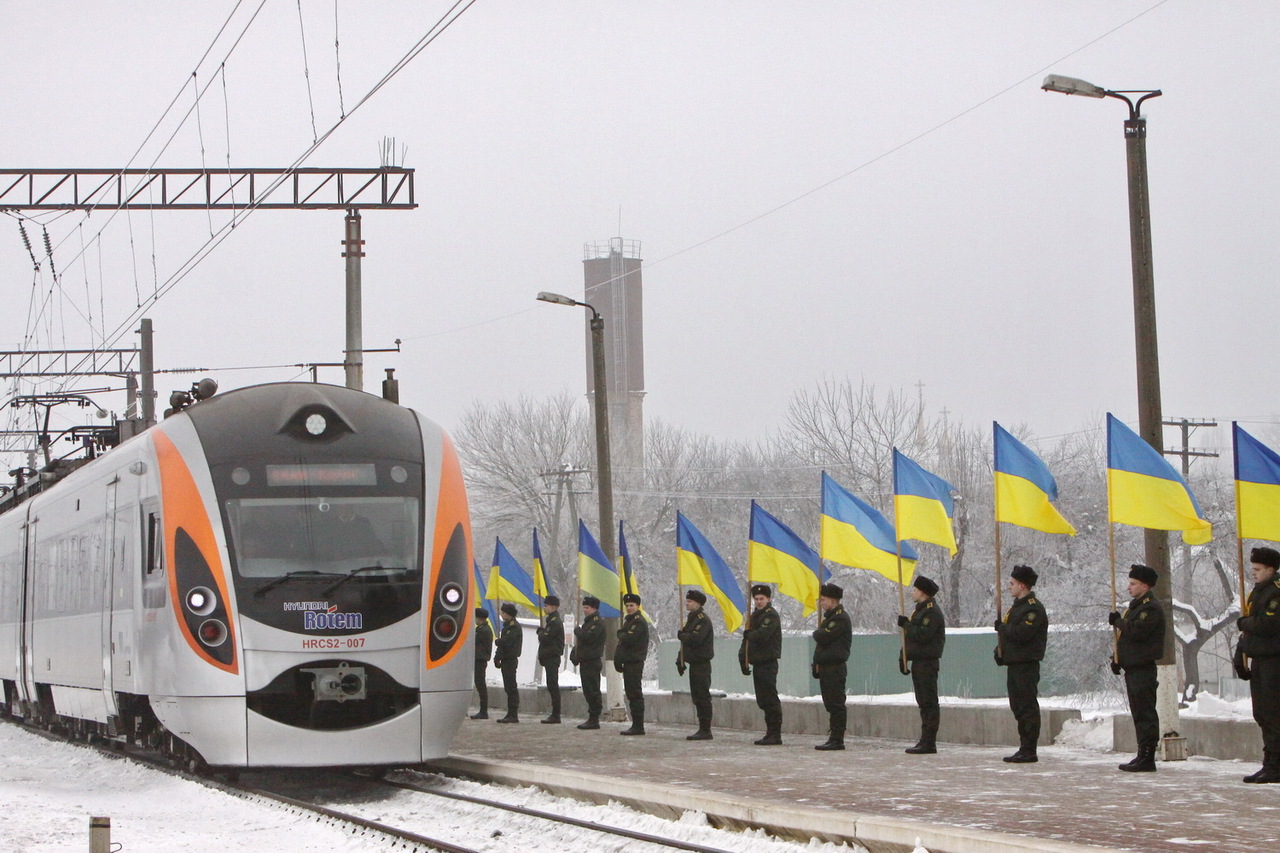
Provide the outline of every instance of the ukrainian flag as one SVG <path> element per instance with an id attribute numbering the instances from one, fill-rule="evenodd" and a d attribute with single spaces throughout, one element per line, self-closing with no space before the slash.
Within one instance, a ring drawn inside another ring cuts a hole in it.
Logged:
<path id="1" fill-rule="evenodd" d="M 731 569 L 701 532 L 679 512 L 677 512 L 677 583 L 683 585 L 700 586 L 716 600 L 724 617 L 726 629 L 730 634 L 741 626 L 744 614 L 748 608 L 746 597 Z"/>
<path id="2" fill-rule="evenodd" d="M 1180 530 L 1186 544 L 1204 544 L 1212 541 L 1212 526 L 1202 515 L 1199 505 L 1184 481 L 1162 454 L 1108 412 L 1107 417 L 1108 456 L 1108 491 L 1109 521 L 1151 529 Z"/>
<path id="3" fill-rule="evenodd" d="M 546 578 L 536 526 L 533 530 L 532 543 L 532 554 L 534 591 L 540 602 L 548 596 L 554 594 Z"/>
<path id="4" fill-rule="evenodd" d="M 488 583 L 486 599 L 506 601 L 525 606 L 536 613 L 539 609 L 534 600 L 536 596 L 533 581 L 527 573 L 517 562 L 500 540 L 496 538 L 495 552 Z"/>
<path id="5" fill-rule="evenodd" d="M 1236 483 L 1237 535 L 1242 539 L 1247 538 L 1280 541 L 1280 454 L 1264 445 L 1233 422 L 1234 476 Z"/>
<path id="6" fill-rule="evenodd" d="M 618 551 L 619 587 L 620 595 L 631 594 L 639 595 L 632 569 L 629 551 L 626 542 L 623 522 L 619 520 L 618 535 Z"/>
<path id="7" fill-rule="evenodd" d="M 948 482 L 926 470 L 894 448 L 893 454 L 894 501 L 897 539 L 901 540 L 910 539 L 932 543 L 947 548 L 953 557 L 958 550 L 952 523 L 954 505 L 951 493 L 954 489 Z"/>
<path id="8" fill-rule="evenodd" d="M 1047 467 L 1039 457 L 994 421 L 994 480 L 996 521 L 1009 523 L 1048 533 L 1075 535 L 1076 530 L 1050 502 L 1058 498 L 1056 482 Z"/>
<path id="9" fill-rule="evenodd" d="M 850 567 L 874 571 L 897 583 L 901 577 L 909 584 L 919 554 L 908 544 L 901 543 L 903 571 L 899 575 L 898 548 L 893 527 L 877 510 L 842 487 L 824 471 L 822 477 L 820 549 L 822 558 Z"/>
<path id="10" fill-rule="evenodd" d="M 584 522 L 579 519 L 579 557 L 578 566 L 580 590 L 584 593 L 598 598 L 600 602 L 599 615 L 605 618 L 616 618 L 620 616 L 620 579 L 612 564 L 588 530 Z"/>
<path id="11" fill-rule="evenodd" d="M 818 553 L 791 530 L 759 506 L 753 500 L 751 508 L 748 561 L 748 576 L 751 582 L 776 583 L 780 592 L 799 600 L 804 604 L 803 615 L 807 617 L 816 609 L 820 582 L 821 563 Z"/>
<path id="12" fill-rule="evenodd" d="M 473 570 L 476 586 L 477 594 L 476 599 L 478 607 L 482 606 L 488 611 L 492 625 L 498 624 L 499 618 L 498 608 L 495 602 L 488 600 L 486 594 L 486 584 L 477 561 L 473 559 Z"/>

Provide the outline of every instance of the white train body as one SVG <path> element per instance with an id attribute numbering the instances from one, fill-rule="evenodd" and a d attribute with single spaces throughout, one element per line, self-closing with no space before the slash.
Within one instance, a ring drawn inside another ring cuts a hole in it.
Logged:
<path id="1" fill-rule="evenodd" d="M 405 408 L 360 392 L 321 384 L 282 383 L 241 389 L 195 404 L 22 501 L 11 495 L 0 518 L 0 699 L 8 713 L 76 731 L 152 741 L 176 753 L 222 767 L 377 765 L 410 764 L 445 755 L 469 702 L 472 684 L 472 553 L 465 491 L 455 451 L 440 427 Z"/>

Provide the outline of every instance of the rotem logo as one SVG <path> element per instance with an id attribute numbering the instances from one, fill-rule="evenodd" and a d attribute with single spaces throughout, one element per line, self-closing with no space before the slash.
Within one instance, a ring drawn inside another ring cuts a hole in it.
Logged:
<path id="1" fill-rule="evenodd" d="M 308 611 L 304 613 L 304 630 L 363 630 L 363 614 L 358 612 L 348 613 L 335 612 L 336 608 L 332 608 L 328 611 L 322 612 Z"/>

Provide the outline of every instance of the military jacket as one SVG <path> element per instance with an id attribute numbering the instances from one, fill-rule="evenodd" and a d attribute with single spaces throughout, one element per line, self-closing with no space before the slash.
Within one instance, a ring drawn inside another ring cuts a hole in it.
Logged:
<path id="1" fill-rule="evenodd" d="M 904 630 L 906 651 L 908 660 L 937 660 L 941 658 L 945 643 L 945 617 L 933 598 L 917 603 Z"/>
<path id="2" fill-rule="evenodd" d="M 1242 633 L 1239 649 L 1249 657 L 1280 657 L 1280 573 L 1267 581 L 1255 585 L 1247 600 L 1245 614 L 1238 622 Z"/>
<path id="3" fill-rule="evenodd" d="M 851 620 L 841 604 L 823 615 L 816 630 L 812 634 L 815 644 L 812 663 L 817 665 L 846 663 L 850 655 L 852 631 Z"/>
<path id="4" fill-rule="evenodd" d="M 642 613 L 624 614 L 621 626 L 617 632 L 618 642 L 614 654 L 614 663 L 642 663 L 647 656 L 649 641 L 649 634 L 647 621 Z"/>
<path id="5" fill-rule="evenodd" d="M 538 629 L 538 658 L 539 662 L 556 661 L 564 654 L 565 640 L 565 634 L 562 620 L 558 611 L 546 615 L 543 626 Z"/>
<path id="6" fill-rule="evenodd" d="M 1048 631 L 1048 621 L 1045 608 L 1032 592 L 1024 597 L 1014 600 L 998 629 L 1002 642 L 1002 660 L 1007 664 L 1044 660 Z"/>
<path id="7" fill-rule="evenodd" d="M 1154 663 L 1162 656 L 1166 623 L 1163 611 L 1153 592 L 1149 591 L 1144 595 L 1132 600 L 1117 625 L 1120 631 L 1117 649 L 1117 661 L 1121 667 L 1141 666 Z"/>
<path id="8" fill-rule="evenodd" d="M 494 647 L 494 634 L 488 619 L 475 621 L 475 661 L 488 661 L 493 653 Z"/>
<path id="9" fill-rule="evenodd" d="M 676 633 L 680 641 L 685 663 L 700 663 L 712 661 L 714 654 L 714 633 L 712 623 L 702 608 L 699 607 L 688 614 L 684 627 Z"/>
<path id="10" fill-rule="evenodd" d="M 582 624 L 575 626 L 574 631 L 576 642 L 574 651 L 577 663 L 592 662 L 600 663 L 603 659 L 605 642 L 605 625 L 602 617 L 597 613 L 584 619 Z"/>
<path id="11" fill-rule="evenodd" d="M 777 661 L 781 656 L 782 639 L 780 621 L 775 609 L 770 605 L 762 609 L 752 610 L 748 624 L 743 631 L 743 643 L 739 653 L 740 661 L 746 653 L 747 663 L 753 664 Z"/>
<path id="12" fill-rule="evenodd" d="M 523 630 L 518 621 L 504 622 L 500 635 L 495 642 L 494 664 L 500 667 L 516 665 L 522 651 L 523 635 Z"/>

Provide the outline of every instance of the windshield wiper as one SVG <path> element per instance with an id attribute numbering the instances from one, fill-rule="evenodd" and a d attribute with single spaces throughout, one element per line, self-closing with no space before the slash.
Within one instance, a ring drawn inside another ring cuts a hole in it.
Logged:
<path id="1" fill-rule="evenodd" d="M 308 576 L 318 576 L 325 573 L 314 570 L 300 570 L 296 571 L 292 571 L 277 577 L 259 587 L 255 592 L 255 596 L 262 596 L 269 590 L 286 582 L 297 577 Z"/>
<path id="2" fill-rule="evenodd" d="M 367 572 L 381 571 L 390 572 L 402 572 L 407 571 L 406 567 L 365 566 L 352 571 L 333 583 L 322 591 L 321 595 L 327 595 L 358 575 Z"/>

